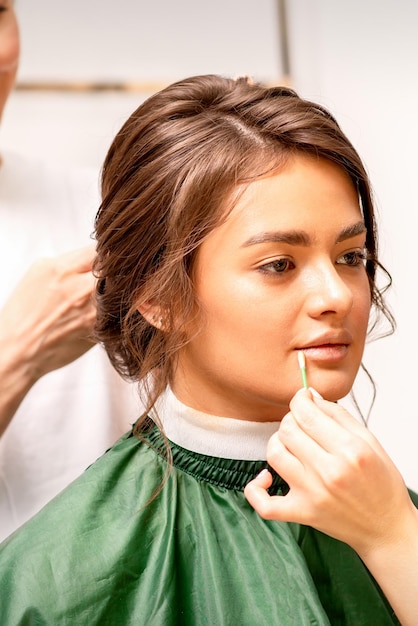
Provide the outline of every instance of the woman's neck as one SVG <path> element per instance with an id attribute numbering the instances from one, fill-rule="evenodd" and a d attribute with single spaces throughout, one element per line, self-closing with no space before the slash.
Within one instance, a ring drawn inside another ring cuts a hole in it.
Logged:
<path id="1" fill-rule="evenodd" d="M 205 455 L 226 458 L 246 460 L 265 460 L 268 439 L 276 432 L 279 426 L 279 422 L 255 422 L 211 415 L 196 410 L 185 405 L 176 398 L 170 387 L 167 387 L 165 391 L 158 399 L 151 415 L 156 422 L 160 423 L 168 439 L 174 443 L 186 449 Z"/>

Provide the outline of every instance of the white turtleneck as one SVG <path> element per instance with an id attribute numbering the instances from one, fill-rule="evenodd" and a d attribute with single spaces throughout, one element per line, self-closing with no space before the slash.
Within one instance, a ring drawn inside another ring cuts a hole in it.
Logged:
<path id="1" fill-rule="evenodd" d="M 159 420 L 168 439 L 172 442 L 188 450 L 210 456 L 233 459 L 248 460 L 265 460 L 268 439 L 279 429 L 279 422 L 253 422 L 225 417 L 215 416 L 196 410 L 181 403 L 175 396 L 170 387 L 167 387 L 165 391 L 157 400 L 152 417 Z"/>

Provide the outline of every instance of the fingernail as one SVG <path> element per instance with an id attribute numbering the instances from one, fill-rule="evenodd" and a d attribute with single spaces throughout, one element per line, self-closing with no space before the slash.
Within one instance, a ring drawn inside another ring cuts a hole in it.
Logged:
<path id="1" fill-rule="evenodd" d="M 268 469 L 266 468 L 264 468 L 257 476 L 256 478 L 258 479 L 262 477 L 268 473 Z"/>
<path id="2" fill-rule="evenodd" d="M 309 391 L 311 392 L 314 397 L 321 399 L 323 399 L 323 398 L 319 392 L 317 392 L 314 388 L 310 387 L 309 386 Z"/>

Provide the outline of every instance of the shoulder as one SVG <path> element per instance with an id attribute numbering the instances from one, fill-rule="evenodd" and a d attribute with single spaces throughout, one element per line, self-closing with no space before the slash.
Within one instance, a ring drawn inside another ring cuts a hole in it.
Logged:
<path id="1" fill-rule="evenodd" d="M 23 623 L 23 616 L 31 613 L 42 617 L 46 623 L 54 623 L 63 596 L 68 604 L 65 609 L 77 611 L 80 597 L 91 594 L 92 605 L 97 589 L 91 581 L 107 581 L 103 593 L 107 593 L 125 546 L 129 547 L 129 537 L 137 534 L 136 512 L 146 503 L 152 489 L 157 487 L 159 478 L 152 468 L 152 458 L 156 454 L 128 432 L 77 479 L 47 505 L 41 511 L 3 542 L 0 547 L 0 578 L 2 582 L 2 600 L 0 608 L 0 623 L 5 625 Z"/>

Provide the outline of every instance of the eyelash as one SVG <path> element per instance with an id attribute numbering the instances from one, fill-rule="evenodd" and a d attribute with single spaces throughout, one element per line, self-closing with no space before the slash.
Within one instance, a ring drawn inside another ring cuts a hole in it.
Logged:
<path id="1" fill-rule="evenodd" d="M 353 250 L 355 251 L 351 251 L 344 254 L 340 257 L 339 258 L 349 257 L 353 258 L 354 262 L 355 263 L 345 263 L 345 265 L 347 265 L 351 267 L 355 267 L 359 265 L 364 265 L 368 258 L 368 255 L 366 250 Z"/>
<path id="2" fill-rule="evenodd" d="M 274 273 L 281 274 L 286 273 L 284 272 L 289 271 L 295 267 L 294 263 L 288 258 L 280 258 L 265 264 L 259 267 L 260 271 L 266 274 L 270 274 Z M 287 266 L 278 271 L 277 272 L 275 268 L 281 264 L 285 264 Z M 289 267 L 290 264 L 293 267 Z"/>
<path id="3" fill-rule="evenodd" d="M 345 265 L 349 267 L 353 267 L 364 266 L 369 257 L 366 250 L 354 250 L 345 253 L 337 258 L 337 265 Z M 271 273 L 283 274 L 295 268 L 294 262 L 290 259 L 286 257 L 282 257 L 284 258 L 276 259 L 259 267 L 260 271 L 266 274 L 273 274 Z M 342 263 L 338 261 L 345 258 L 345 262 Z M 350 261 L 347 262 L 349 257 Z"/>

